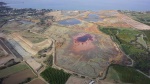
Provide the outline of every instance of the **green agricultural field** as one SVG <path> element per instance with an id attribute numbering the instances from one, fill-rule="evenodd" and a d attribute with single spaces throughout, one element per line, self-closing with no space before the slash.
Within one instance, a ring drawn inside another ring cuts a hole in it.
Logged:
<path id="1" fill-rule="evenodd" d="M 29 68 L 26 64 L 22 63 L 19 63 L 19 64 L 9 67 L 5 69 L 0 70 L 0 78 L 6 77 L 10 75 L 18 72 L 26 69 L 30 69 Z"/>
<path id="2" fill-rule="evenodd" d="M 150 84 L 150 79 L 144 75 L 134 69 L 134 68 L 122 66 L 120 65 L 111 65 L 109 68 L 108 73 L 106 79 L 107 80 L 111 80 L 117 83 L 118 81 L 118 84 L 126 83 L 137 84 Z"/>
<path id="3" fill-rule="evenodd" d="M 135 30 L 129 29 L 125 29 L 109 28 L 101 28 L 100 26 L 100 31 L 101 31 L 111 36 L 112 36 L 113 40 L 117 43 L 118 43 L 121 49 L 134 60 L 134 66 L 132 67 L 136 67 L 135 68 L 140 70 L 146 74 L 149 75 L 150 65 L 150 51 L 149 53 L 148 49 L 144 48 L 142 44 L 137 41 L 138 34 L 139 35 L 141 35 L 145 33 L 146 37 L 147 37 L 147 41 L 145 39 L 143 40 L 142 38 L 142 41 L 145 41 L 147 42 L 148 41 L 149 37 L 148 38 L 149 34 L 149 33 L 145 31 L 144 32 L 142 31 Z M 147 46 L 146 44 L 143 45 Z"/>
<path id="4" fill-rule="evenodd" d="M 66 73 L 62 70 L 55 69 L 50 67 L 49 66 L 46 70 L 41 73 L 41 75 L 45 80 L 51 84 L 65 84 L 68 79 L 70 76 L 70 74 Z"/>

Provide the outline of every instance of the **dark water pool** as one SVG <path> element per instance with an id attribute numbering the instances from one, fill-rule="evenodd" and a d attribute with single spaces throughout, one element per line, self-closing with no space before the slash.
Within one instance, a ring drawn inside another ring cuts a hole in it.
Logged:
<path id="1" fill-rule="evenodd" d="M 87 18 L 83 19 L 86 21 L 90 22 L 94 22 L 103 21 L 103 19 L 98 16 L 100 15 L 94 14 L 89 14 Z"/>
<path id="2" fill-rule="evenodd" d="M 59 24 L 64 25 L 74 25 L 82 23 L 78 20 L 73 18 L 73 19 L 62 20 L 58 22 Z"/>
<path id="3" fill-rule="evenodd" d="M 90 34 L 86 34 L 86 35 L 79 37 L 78 37 L 76 41 L 81 42 L 87 42 L 85 41 L 89 40 L 93 41 L 92 36 Z"/>

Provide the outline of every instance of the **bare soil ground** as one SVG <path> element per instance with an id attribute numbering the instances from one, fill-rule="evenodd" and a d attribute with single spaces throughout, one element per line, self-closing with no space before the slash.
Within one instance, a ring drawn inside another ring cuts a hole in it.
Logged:
<path id="1" fill-rule="evenodd" d="M 11 75 L 8 77 L 4 79 L 3 84 L 18 84 L 24 81 L 28 78 L 35 78 L 36 77 L 34 73 L 33 75 L 33 72 L 29 69 L 25 70 L 24 70 L 15 74 Z"/>
<path id="2" fill-rule="evenodd" d="M 126 28 L 133 28 L 141 30 L 150 30 L 150 26 L 144 24 L 134 20 L 127 16 L 123 14 L 118 13 L 120 12 L 115 11 L 111 10 L 113 11 L 101 11 L 100 14 L 103 19 L 104 17 L 104 21 L 101 23 L 100 24 L 100 25 L 108 27 L 107 26 L 113 27 Z"/>
<path id="3" fill-rule="evenodd" d="M 100 75 L 102 76 L 104 71 L 106 70 L 110 63 L 123 64 L 127 59 L 116 45 L 117 44 L 114 44 L 110 37 L 99 31 L 95 25 L 94 24 L 90 24 L 87 23 L 76 26 L 71 26 L 65 27 L 54 25 L 49 28 L 45 33 L 47 35 L 56 40 L 56 51 L 55 64 L 60 67 L 71 71 L 75 73 L 78 73 L 87 76 L 93 77 L 97 77 Z M 90 28 L 94 28 L 94 30 L 90 32 Z M 84 25 L 88 25 L 89 28 L 88 28 Z M 81 37 L 80 38 L 80 39 L 77 38 Z M 61 39 L 63 40 L 60 40 Z"/>
<path id="4" fill-rule="evenodd" d="M 36 79 L 35 79 L 28 83 L 29 84 L 47 84 L 45 82 L 38 78 Z"/>
<path id="5" fill-rule="evenodd" d="M 0 65 L 2 65 L 2 66 L 10 60 L 15 58 L 14 57 L 10 55 L 8 56 L 0 57 Z"/>
<path id="6" fill-rule="evenodd" d="M 89 84 L 92 80 L 84 78 L 74 77 L 76 76 L 70 76 L 70 77 L 66 83 L 67 84 Z M 94 84 L 117 84 L 115 83 L 101 80 L 96 81 L 94 80 L 95 81 Z"/>
<path id="7" fill-rule="evenodd" d="M 37 71 L 43 66 L 41 64 L 37 62 L 32 58 L 29 59 L 28 58 L 26 62 L 36 71 Z"/>
<path id="8" fill-rule="evenodd" d="M 0 57 L 6 56 L 8 53 L 6 52 L 5 51 L 0 44 Z"/>

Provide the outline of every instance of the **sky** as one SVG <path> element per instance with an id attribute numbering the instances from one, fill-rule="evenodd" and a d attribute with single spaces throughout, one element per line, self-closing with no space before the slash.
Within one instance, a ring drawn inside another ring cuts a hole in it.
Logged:
<path id="1" fill-rule="evenodd" d="M 145 11 L 145 10 L 150 11 L 150 0 L 0 0 L 1 1 L 8 3 L 9 6 L 16 8 L 35 8 L 40 9 L 45 8 L 50 9 L 67 10 L 130 10 Z"/>

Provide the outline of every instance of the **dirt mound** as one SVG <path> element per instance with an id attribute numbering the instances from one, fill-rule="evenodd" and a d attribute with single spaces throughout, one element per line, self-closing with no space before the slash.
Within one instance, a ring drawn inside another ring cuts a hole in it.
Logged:
<path id="1" fill-rule="evenodd" d="M 47 39 L 39 43 L 34 43 L 34 44 L 29 41 L 21 36 L 19 35 L 21 34 L 14 33 L 10 35 L 10 37 L 20 44 L 26 51 L 34 55 L 36 55 L 38 52 L 39 51 L 45 48 L 50 46 L 52 43 L 53 42 L 49 39 Z"/>

